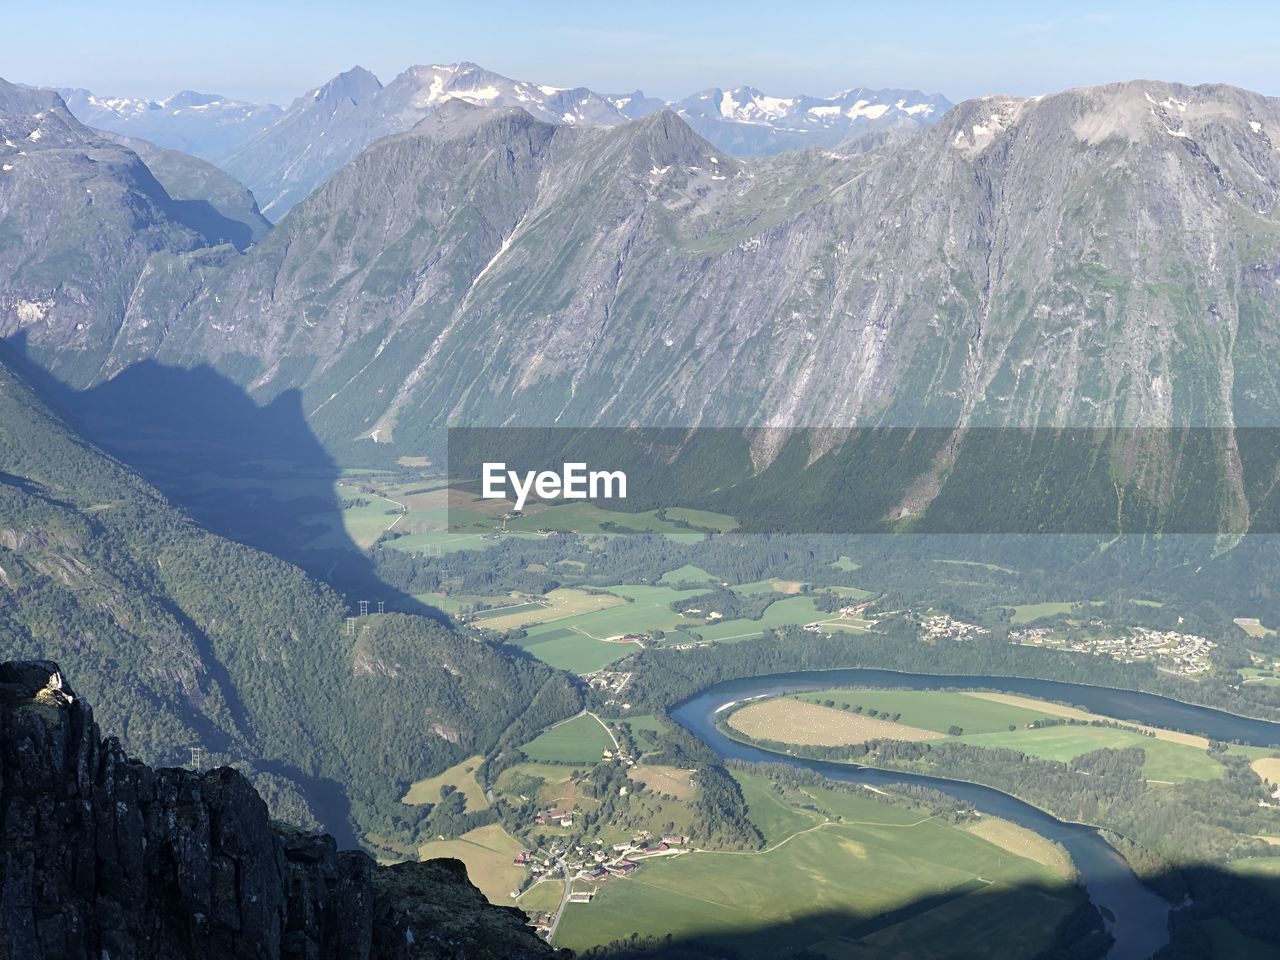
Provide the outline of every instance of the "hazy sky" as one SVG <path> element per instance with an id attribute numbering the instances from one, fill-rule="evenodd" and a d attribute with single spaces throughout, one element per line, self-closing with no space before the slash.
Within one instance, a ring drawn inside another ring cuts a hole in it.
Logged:
<path id="1" fill-rule="evenodd" d="M 84 86 L 102 94 L 160 97 L 185 88 L 283 104 L 355 63 L 369 68 L 385 82 L 410 64 L 471 60 L 507 76 L 563 86 L 584 85 L 601 92 L 643 91 L 671 98 L 706 88 L 749 83 L 777 95 L 825 95 L 853 86 L 916 88 L 958 99 L 994 92 L 1036 94 L 1081 85 L 1142 77 L 1193 82 L 1221 81 L 1280 95 L 1280 3 L 1182 3 L 840 2 L 794 0 L 713 2 L 508 2 L 501 0 L 294 2 L 77 2 L 1 0 L 0 77 L 50 86 Z"/>

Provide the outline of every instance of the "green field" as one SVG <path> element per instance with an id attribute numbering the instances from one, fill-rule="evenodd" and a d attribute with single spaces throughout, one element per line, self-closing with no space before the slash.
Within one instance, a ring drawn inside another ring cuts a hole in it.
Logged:
<path id="1" fill-rule="evenodd" d="M 483 790 L 477 780 L 475 774 L 483 759 L 479 756 L 473 756 L 447 769 L 436 776 L 418 781 L 412 785 L 401 802 L 408 804 L 438 803 L 441 799 L 441 789 L 447 785 L 452 786 L 466 798 L 466 810 L 471 811 L 486 809 L 489 805 Z"/>
<path id="2" fill-rule="evenodd" d="M 796 694 L 796 698 L 816 703 L 831 699 L 838 706 L 847 703 L 892 714 L 900 713 L 899 723 L 945 734 L 953 724 L 963 728 L 963 735 L 955 739 L 978 746 L 1015 749 L 1035 757 L 1066 762 L 1081 754 L 1101 748 L 1141 747 L 1147 753 L 1143 771 L 1147 779 L 1174 782 L 1190 779 L 1208 779 L 1223 775 L 1225 768 L 1197 747 L 1155 738 L 1130 730 L 1091 726 L 1063 725 L 1026 730 L 1028 722 L 1054 717 L 1052 708 L 1043 712 L 948 691 L 837 689 Z"/>
<path id="3" fill-rule="evenodd" d="M 1068 602 L 1043 602 L 1039 603 L 1018 605 L 1011 608 L 1012 612 L 1011 623 L 1015 625 L 1022 625 L 1043 618 L 1053 617 L 1070 613 L 1075 605 Z"/>
<path id="4" fill-rule="evenodd" d="M 687 564 L 667 572 L 660 578 L 659 583 L 709 583 L 716 580 L 711 574 L 699 567 Z"/>
<path id="5" fill-rule="evenodd" d="M 563 894 L 564 886 L 563 880 L 549 880 L 535 883 L 522 893 L 514 902 L 519 907 L 531 916 L 539 912 L 554 913 L 559 909 Z"/>
<path id="6" fill-rule="evenodd" d="M 546 633 L 526 638 L 519 643 L 527 652 L 553 667 L 578 674 L 590 673 L 603 668 L 616 660 L 635 652 L 639 649 L 636 644 L 601 641 L 566 628 L 558 627 Z"/>
<path id="7" fill-rule="evenodd" d="M 760 853 L 699 852 L 645 863 L 633 877 L 603 884 L 592 903 L 567 906 L 555 944 L 580 950 L 632 934 L 707 938 L 759 958 L 811 946 L 850 956 L 895 956 L 880 946 L 905 939 L 912 949 L 901 956 L 939 956 L 953 945 L 956 925 L 979 924 L 999 930 L 999 937 L 976 942 L 973 956 L 1029 958 L 1044 946 L 1056 922 L 1080 901 L 1080 895 L 1047 869 L 919 810 L 886 805 L 860 794 L 814 789 L 779 797 L 766 780 L 741 774 L 752 817 L 765 832 L 770 846 Z"/>
<path id="8" fill-rule="evenodd" d="M 666 515 L 668 519 L 687 523 L 693 526 L 707 529 L 722 533 L 730 532 L 739 528 L 740 524 L 734 517 L 710 511 L 689 508 L 673 507 L 666 510 Z"/>
<path id="9" fill-rule="evenodd" d="M 509 904 L 513 902 L 510 895 L 526 876 L 525 868 L 513 864 L 513 860 L 523 848 L 521 843 L 511 836 L 498 824 L 491 824 L 471 831 L 456 839 L 431 841 L 419 847 L 419 860 L 448 857 L 459 859 L 466 864 L 469 879 L 494 903 Z"/>
<path id="10" fill-rule="evenodd" d="M 714 624 L 692 628 L 706 640 L 720 641 L 742 639 L 757 636 L 767 630 L 789 625 L 801 625 L 815 621 L 830 619 L 836 615 L 818 610 L 812 598 L 807 596 L 793 596 L 775 602 L 765 609 L 763 618 L 759 620 L 740 619 L 721 621 Z"/>
<path id="11" fill-rule="evenodd" d="M 859 569 L 860 565 L 847 556 L 842 556 L 830 564 L 834 568 L 844 571 L 853 571 Z"/>
<path id="12" fill-rule="evenodd" d="M 796 698 L 817 703 L 832 699 L 837 705 L 845 702 L 892 714 L 900 713 L 899 723 L 945 734 L 952 725 L 959 725 L 968 734 L 992 733 L 1007 730 L 1011 723 L 1021 728 L 1031 721 L 1054 717 L 1051 711 L 1039 712 L 983 699 L 958 692 L 943 691 L 856 689 L 845 688 L 799 693 Z"/>
<path id="13" fill-rule="evenodd" d="M 602 642 L 607 638 L 658 630 L 672 631 L 679 627 L 683 618 L 669 607 L 671 603 L 699 594 L 700 590 L 682 590 L 656 585 L 621 585 L 608 588 L 608 593 L 631 601 L 599 610 L 578 614 L 527 628 L 527 635 L 515 642 L 530 653 L 555 667 L 582 674 L 599 669 L 614 661 L 637 651 L 638 647 L 631 643 Z"/>
<path id="14" fill-rule="evenodd" d="M 588 534 L 607 534 L 611 525 L 615 530 L 658 533 L 678 542 L 697 542 L 703 539 L 704 533 L 690 530 L 658 517 L 655 511 L 635 512 L 609 511 L 587 501 L 568 504 L 559 504 L 535 511 L 508 522 L 507 529 L 514 531 L 532 532 L 550 530 Z"/>
<path id="15" fill-rule="evenodd" d="M 598 761 L 603 751 L 613 747 L 612 739 L 599 721 L 590 715 L 582 714 L 545 730 L 537 737 L 520 748 L 531 760 L 572 764 L 579 763 L 584 764 Z"/>
<path id="16" fill-rule="evenodd" d="M 1173 782 L 1191 779 L 1209 779 L 1221 776 L 1226 769 L 1205 752 L 1193 747 L 1152 738 L 1133 731 L 1104 727 L 1082 726 L 1058 726 L 1034 730 L 1023 729 L 959 737 L 960 741 L 984 747 L 1016 749 L 1031 756 L 1066 762 L 1084 753 L 1102 748 L 1140 747 L 1146 752 L 1143 775 L 1150 780 Z"/>

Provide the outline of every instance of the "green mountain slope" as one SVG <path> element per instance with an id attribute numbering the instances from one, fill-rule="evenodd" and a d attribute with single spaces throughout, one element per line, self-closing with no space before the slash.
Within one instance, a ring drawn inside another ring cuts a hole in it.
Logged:
<path id="1" fill-rule="evenodd" d="M 130 751 L 159 764 L 187 763 L 193 745 L 206 750 L 206 762 L 234 762 L 257 774 L 290 812 L 302 801 L 340 838 L 351 839 L 348 814 L 365 830 L 386 820 L 407 783 L 509 739 L 520 743 L 543 725 L 578 710 L 578 697 L 567 678 L 511 650 L 475 641 L 426 618 L 390 614 L 364 618 L 348 633 L 345 606 L 337 595 L 282 560 L 204 532 L 131 472 L 69 430 L 8 370 L 0 366 L 0 647 L 5 658 L 73 658 L 81 664 L 82 687 Z"/>

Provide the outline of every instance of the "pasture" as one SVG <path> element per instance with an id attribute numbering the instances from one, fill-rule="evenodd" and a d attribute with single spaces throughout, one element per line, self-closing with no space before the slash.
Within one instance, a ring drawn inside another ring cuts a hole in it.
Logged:
<path id="1" fill-rule="evenodd" d="M 818 610 L 812 598 L 804 595 L 788 597 L 770 604 L 760 620 L 739 619 L 722 621 L 694 628 L 704 639 L 714 641 L 729 641 L 759 636 L 767 630 L 790 625 L 801 625 L 815 621 L 831 619 L 832 614 Z"/>
<path id="2" fill-rule="evenodd" d="M 400 802 L 407 804 L 438 803 L 441 799 L 441 789 L 447 785 L 453 787 L 466 798 L 466 810 L 471 811 L 486 809 L 488 804 L 485 794 L 475 775 L 483 759 L 478 755 L 466 759 L 434 776 L 415 782 Z"/>
<path id="3" fill-rule="evenodd" d="M 550 727 L 520 748 L 531 760 L 567 764 L 590 764 L 599 760 L 604 750 L 613 748 L 613 741 L 603 725 L 593 715 L 583 713 Z"/>
<path id="4" fill-rule="evenodd" d="M 574 588 L 556 588 L 535 601 L 513 605 L 509 609 L 486 611 L 476 617 L 476 624 L 490 630 L 501 631 L 565 620 L 586 613 L 594 612 L 625 603 L 625 599 L 606 593 L 594 593 Z"/>
<path id="5" fill-rule="evenodd" d="M 698 852 L 646 862 L 634 876 L 601 884 L 593 903 L 568 905 L 555 944 L 580 950 L 632 934 L 700 938 L 761 958 L 808 947 L 838 955 L 897 955 L 879 952 L 879 943 L 896 938 L 910 943 L 910 956 L 954 955 L 956 925 L 989 926 L 1001 935 L 984 946 L 980 940 L 975 956 L 1029 957 L 1045 946 L 1056 922 L 1080 902 L 1080 893 L 1062 883 L 1052 870 L 917 809 L 884 804 L 864 794 L 814 788 L 781 796 L 767 780 L 739 773 L 753 819 L 762 825 L 769 845 L 761 852 Z M 986 896 L 988 889 L 1011 893 L 1023 888 L 1031 895 L 1012 903 L 1004 896 Z"/>
<path id="6" fill-rule="evenodd" d="M 787 697 L 778 697 L 748 704 L 734 711 L 726 721 L 730 727 L 755 740 L 767 739 L 805 746 L 838 746 L 859 743 L 874 739 L 889 739 L 909 741 L 940 739 L 944 734 Z"/>
<path id="7" fill-rule="evenodd" d="M 693 797 L 696 792 L 694 781 L 695 770 L 671 766 L 643 764 L 627 769 L 627 776 L 633 781 L 643 783 L 651 791 L 672 796 L 679 800 L 687 800 Z"/>
<path id="8" fill-rule="evenodd" d="M 513 860 L 524 847 L 498 824 L 491 824 L 471 831 L 456 839 L 431 841 L 421 846 L 418 853 L 421 860 L 445 857 L 457 858 L 466 864 L 469 878 L 493 903 L 508 905 L 514 903 L 510 893 L 516 891 L 527 872 L 524 868 L 513 864 Z"/>
<path id="9" fill-rule="evenodd" d="M 1035 757 L 1066 762 L 1081 754 L 1102 748 L 1140 747 L 1145 751 L 1144 776 L 1151 781 L 1172 782 L 1220 777 L 1226 769 L 1205 752 L 1208 742 L 1199 736 L 1131 724 L 1132 729 L 1087 725 L 1062 725 L 1027 729 L 1029 722 L 1060 717 L 1087 721 L 1105 719 L 1079 709 L 1019 696 L 984 692 L 905 690 L 832 689 L 761 701 L 735 713 L 729 723 L 748 735 L 803 745 L 838 745 L 881 737 L 906 740 L 919 740 L 910 731 L 918 728 L 942 736 L 955 726 L 964 731 L 951 739 L 981 747 L 1014 749 Z M 830 713 L 877 725 L 884 722 L 839 709 L 845 703 L 892 715 L 900 714 L 897 724 L 867 727 L 871 732 L 857 740 L 844 739 L 859 728 L 838 722 Z M 790 700 L 816 705 L 831 700 L 837 705 L 825 714 L 799 714 L 780 706 L 767 713 L 760 709 Z M 755 707 L 760 719 L 751 730 L 738 726 L 740 715 Z M 894 727 L 904 728 L 905 734 L 894 733 Z"/>
<path id="10" fill-rule="evenodd" d="M 709 583 L 715 580 L 713 576 L 702 568 L 690 564 L 686 564 L 682 566 L 666 572 L 659 580 L 659 584 L 692 583 Z"/>
<path id="11" fill-rule="evenodd" d="M 830 699 L 838 705 L 846 703 L 891 714 L 900 714 L 899 723 L 944 734 L 955 724 L 968 733 L 988 733 L 1007 730 L 1009 725 L 1022 726 L 1034 720 L 1051 718 L 1054 714 L 1049 709 L 1036 710 L 1017 705 L 990 701 L 960 692 L 946 691 L 857 689 L 832 689 L 799 693 L 795 697 L 814 704 Z"/>
<path id="12" fill-rule="evenodd" d="M 563 880 L 544 880 L 533 884 L 520 895 L 514 902 L 519 907 L 531 916 L 539 912 L 553 913 L 559 910 L 560 904 L 563 896 L 564 884 Z"/>
<path id="13" fill-rule="evenodd" d="M 635 643 L 598 640 L 569 628 L 558 628 L 543 634 L 525 638 L 519 643 L 527 652 L 553 667 L 581 675 L 600 670 L 614 661 L 636 651 L 638 647 Z"/>
<path id="14" fill-rule="evenodd" d="M 989 748 L 1009 748 L 1044 759 L 1066 762 L 1079 755 L 1102 748 L 1122 749 L 1129 747 L 1141 747 L 1147 754 L 1142 773 L 1149 780 L 1175 782 L 1193 779 L 1209 779 L 1221 776 L 1225 771 L 1224 767 L 1201 749 L 1147 736 L 1130 730 L 1090 726 L 1057 726 L 1033 730 L 1021 729 L 1013 731 L 961 736 L 959 741 Z"/>
<path id="15" fill-rule="evenodd" d="M 694 527 L 702 528 L 719 533 L 727 533 L 738 529 L 741 524 L 733 517 L 728 515 L 705 510 L 679 507 L 672 507 L 665 509 L 666 517 L 670 520 L 687 523 Z"/>

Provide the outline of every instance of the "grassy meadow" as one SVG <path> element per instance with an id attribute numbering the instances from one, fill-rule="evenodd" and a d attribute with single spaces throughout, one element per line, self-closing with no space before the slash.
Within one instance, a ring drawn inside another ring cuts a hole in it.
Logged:
<path id="1" fill-rule="evenodd" d="M 592 903 L 568 905 L 555 944 L 580 950 L 632 934 L 700 938 L 735 948 L 754 958 L 804 947 L 829 956 L 891 956 L 910 943 L 910 956 L 940 956 L 953 947 L 956 924 L 1000 930 L 1001 938 L 979 948 L 976 956 L 1031 957 L 1045 944 L 1054 924 L 1078 903 L 1080 895 L 1054 869 L 921 810 L 883 804 L 866 794 L 817 789 L 778 791 L 768 780 L 737 773 L 753 819 L 765 833 L 768 846 L 760 852 L 694 852 L 646 862 L 634 876 L 601 884 Z"/>

